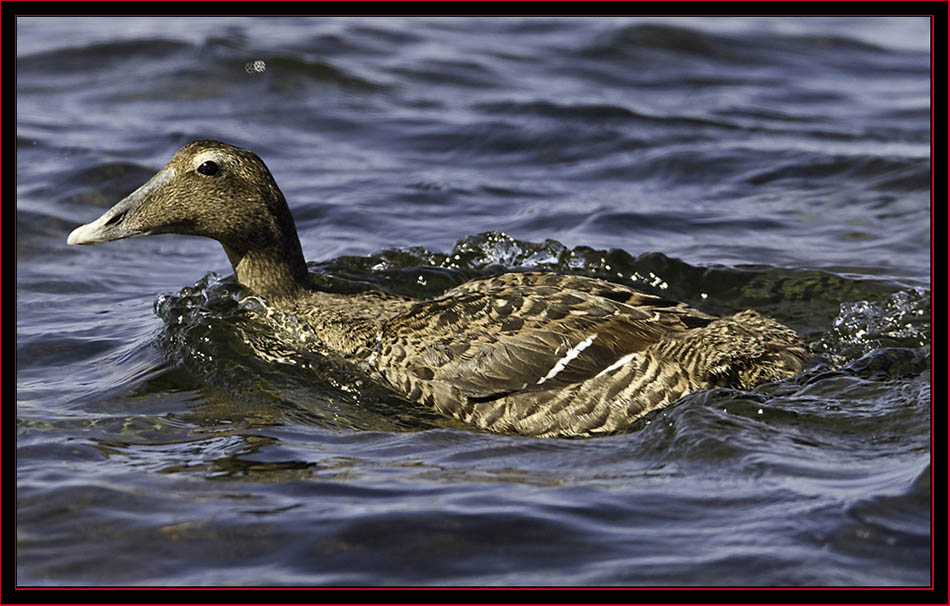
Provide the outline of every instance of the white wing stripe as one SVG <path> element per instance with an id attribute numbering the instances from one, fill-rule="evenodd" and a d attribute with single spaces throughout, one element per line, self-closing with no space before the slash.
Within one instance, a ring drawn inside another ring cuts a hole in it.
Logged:
<path id="1" fill-rule="evenodd" d="M 637 353 L 631 353 L 622 357 L 615 362 L 611 365 L 603 370 L 594 377 L 595 378 L 599 377 L 612 371 L 624 365 L 630 361 L 636 358 Z"/>
<path id="2" fill-rule="evenodd" d="M 569 362 L 578 357 L 579 354 L 589 347 L 597 336 L 596 333 L 579 343 L 567 352 L 564 357 L 557 361 L 557 362 L 545 376 L 538 380 L 537 384 L 542 384 L 549 379 L 554 377 L 566 367 Z"/>

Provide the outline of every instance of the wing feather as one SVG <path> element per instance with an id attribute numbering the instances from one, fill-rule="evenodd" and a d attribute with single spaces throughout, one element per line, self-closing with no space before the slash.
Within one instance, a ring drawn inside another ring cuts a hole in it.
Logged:
<path id="1" fill-rule="evenodd" d="M 625 356 L 648 348 L 669 333 L 687 330 L 686 317 L 692 322 L 708 322 L 712 318 L 687 306 L 624 286 L 586 277 L 536 273 L 517 273 L 472 281 L 454 288 L 441 297 L 417 303 L 387 323 L 380 341 L 388 345 L 380 354 L 385 377 L 396 386 L 431 394 L 438 408 L 447 409 L 464 401 L 488 401 L 512 394 L 555 390 L 596 377 Z"/>

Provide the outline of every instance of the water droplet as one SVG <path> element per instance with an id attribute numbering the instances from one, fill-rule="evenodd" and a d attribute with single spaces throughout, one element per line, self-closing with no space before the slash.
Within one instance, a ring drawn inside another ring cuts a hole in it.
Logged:
<path id="1" fill-rule="evenodd" d="M 247 73 L 260 73 L 266 70 L 266 63 L 262 60 L 254 60 L 256 61 L 245 63 L 245 69 Z"/>

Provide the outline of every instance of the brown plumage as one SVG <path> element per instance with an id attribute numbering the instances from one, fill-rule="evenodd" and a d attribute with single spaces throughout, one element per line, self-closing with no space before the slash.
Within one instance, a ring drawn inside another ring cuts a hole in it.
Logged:
<path id="1" fill-rule="evenodd" d="M 283 196 L 263 162 L 251 152 L 214 141 L 199 141 L 184 145 L 162 171 L 92 223 L 72 231 L 69 244 L 90 244 L 162 232 L 211 237 L 222 243 L 239 281 L 278 309 L 307 320 L 321 342 L 315 345 L 339 354 L 409 400 L 422 403 L 486 430 L 538 436 L 587 436 L 620 431 L 642 415 L 691 392 L 722 386 L 750 389 L 763 382 L 789 377 L 801 370 L 808 354 L 794 331 L 750 309 L 722 319 L 629 287 L 587 277 L 537 273 L 513 273 L 470 281 L 430 300 L 415 301 L 379 293 L 344 295 L 318 291 L 309 278 L 291 213 Z"/>

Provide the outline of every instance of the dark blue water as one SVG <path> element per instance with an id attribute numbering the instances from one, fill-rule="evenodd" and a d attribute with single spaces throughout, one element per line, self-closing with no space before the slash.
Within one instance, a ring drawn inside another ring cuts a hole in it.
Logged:
<path id="1" fill-rule="evenodd" d="M 484 18 L 24 18 L 17 21 L 17 578 L 20 585 L 397 585 L 927 586 L 931 583 L 930 24 L 927 18 Z M 689 395 L 616 436 L 585 440 L 518 438 L 475 431 L 370 386 L 355 394 L 307 357 L 262 359 L 249 344 L 266 342 L 217 242 L 164 235 L 83 248 L 66 246 L 66 236 L 152 176 L 185 141 L 214 138 L 254 150 L 266 161 L 291 204 L 311 271 L 328 282 L 433 297 L 457 282 L 505 267 L 589 274 L 652 288 L 716 314 L 755 308 L 796 328 L 823 359 L 797 377 L 748 392 L 723 389 Z"/>

